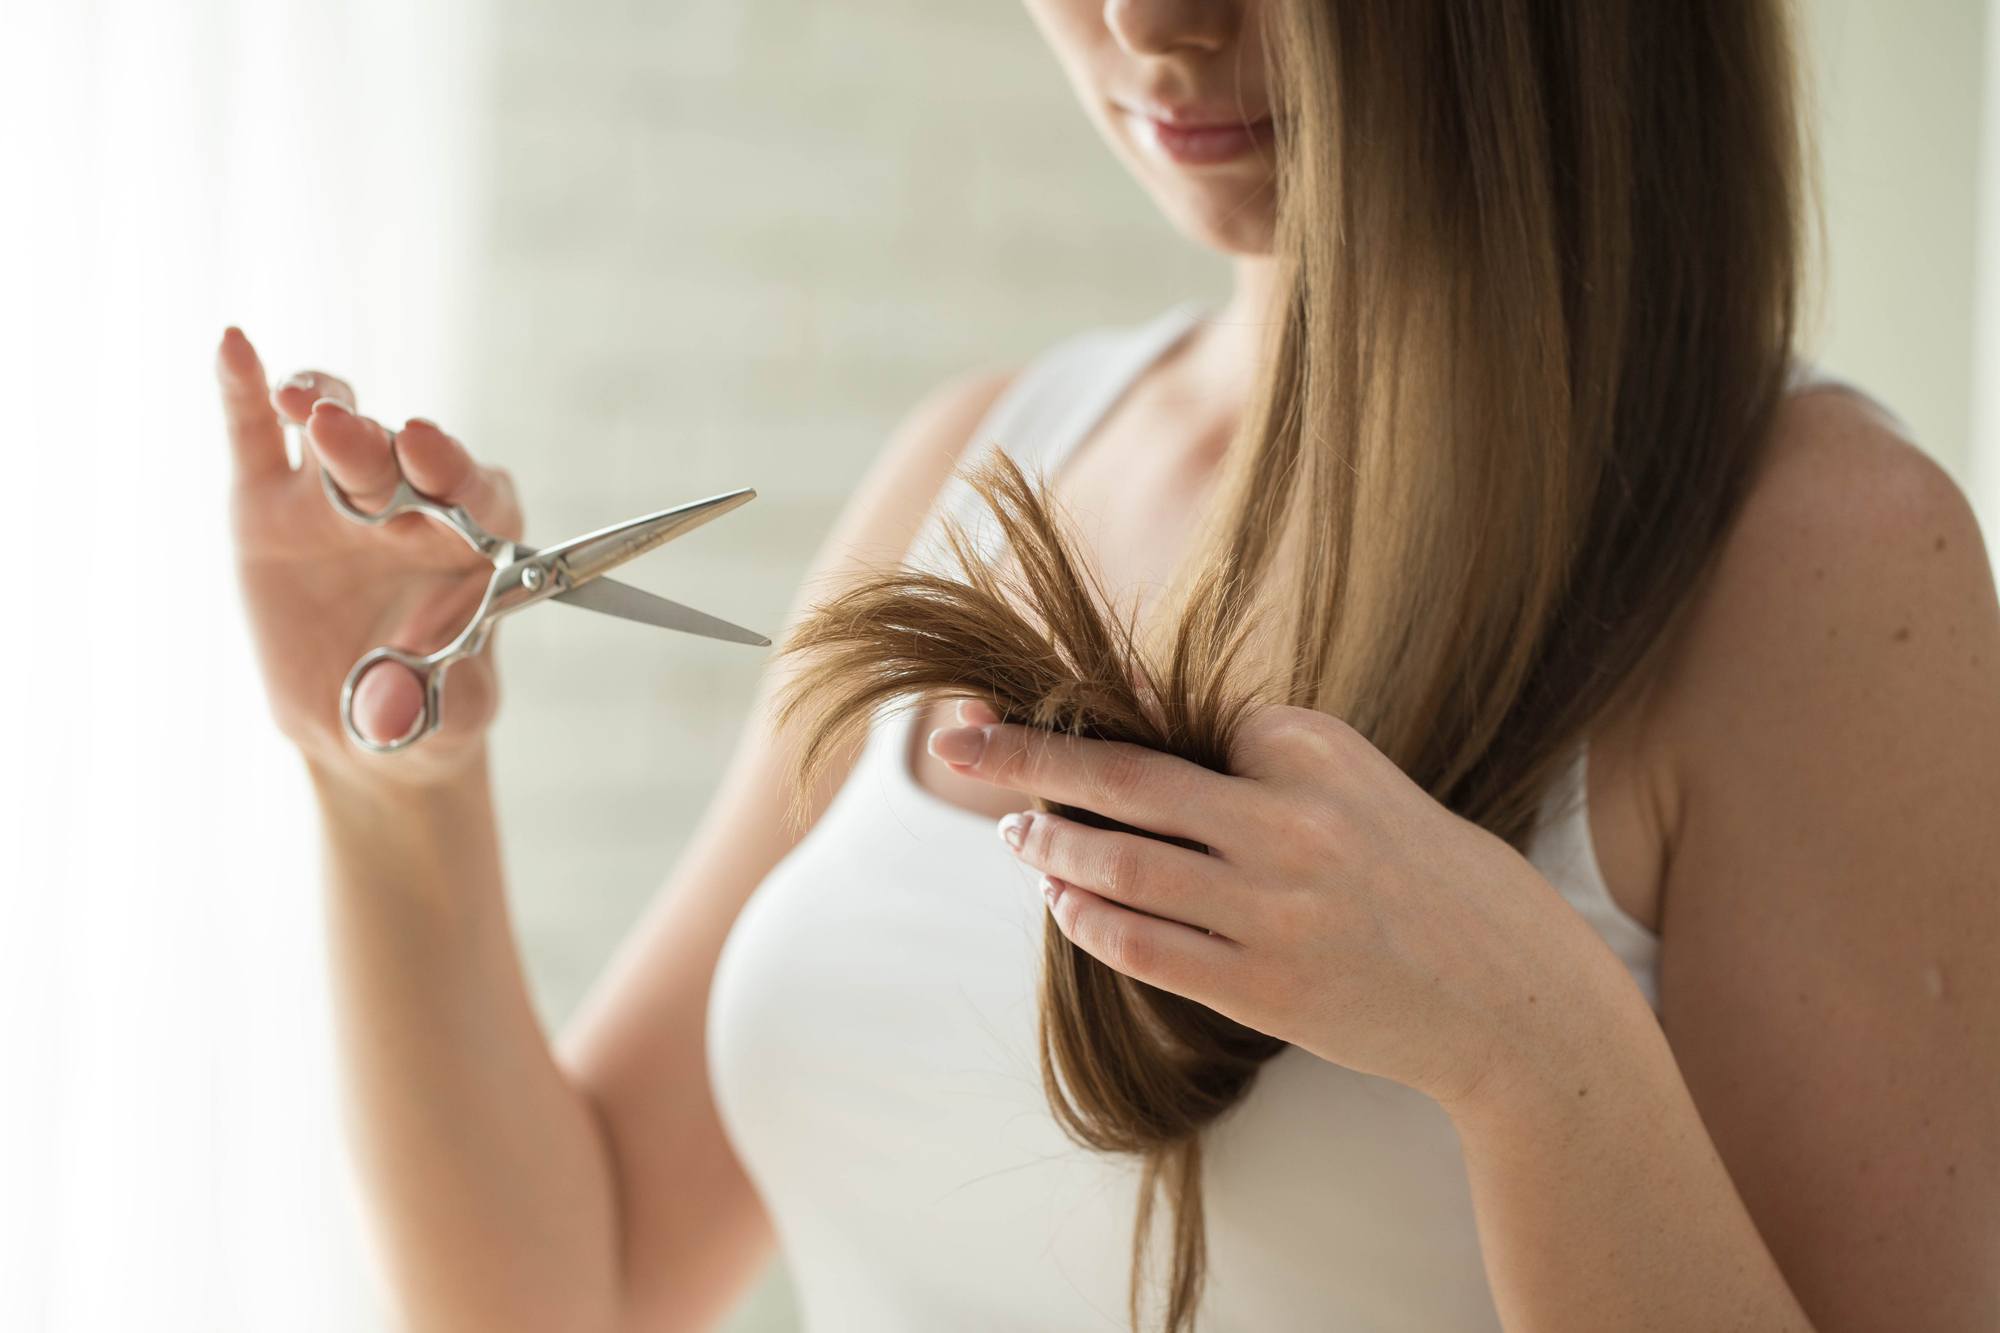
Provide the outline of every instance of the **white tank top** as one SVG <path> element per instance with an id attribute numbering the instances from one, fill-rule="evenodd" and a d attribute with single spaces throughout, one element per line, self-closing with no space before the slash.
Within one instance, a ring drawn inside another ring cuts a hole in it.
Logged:
<path id="1" fill-rule="evenodd" d="M 706 1030 L 710 1077 L 723 1123 L 774 1224 L 808 1331 L 1123 1330 L 1137 1182 L 1133 1163 L 1076 1147 L 1055 1124 L 1044 1100 L 1034 1039 L 1044 907 L 1033 875 L 1004 850 L 990 819 L 934 796 L 911 775 L 917 716 L 900 711 L 876 723 L 848 780 L 811 831 L 751 896 L 725 944 L 713 980 Z M 1311 1328 L 1366 1333 L 1498 1330 L 1457 1134 L 1441 1107 L 1420 1093 L 1287 1047 L 1262 1070 L 1245 1100 L 1209 1131 L 1204 1153 L 1209 1278 L 1198 1325 L 1205 1333 Z M 973 437 L 1050 471 L 1204 310 L 1188 301 L 1138 325 L 1078 334 L 1033 359 L 992 406 Z M 1586 750 L 1581 746 L 1547 795 L 1527 857 L 1619 956 L 1656 1011 L 1658 938 L 1613 902 L 1594 855 L 1586 805 Z M 939 505 L 968 514 L 962 487 Z"/>

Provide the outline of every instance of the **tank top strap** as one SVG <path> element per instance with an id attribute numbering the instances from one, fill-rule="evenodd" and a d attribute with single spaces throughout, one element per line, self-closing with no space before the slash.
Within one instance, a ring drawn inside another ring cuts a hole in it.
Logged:
<path id="1" fill-rule="evenodd" d="M 1089 329 L 1064 338 L 1030 358 L 991 403 L 969 436 L 962 460 L 969 464 L 988 448 L 1001 448 L 1031 477 L 1052 475 L 1123 395 L 1130 385 L 1209 308 L 1201 301 L 1185 300 L 1140 323 Z M 976 494 L 957 472 L 949 479 L 909 549 L 907 565 L 952 576 L 957 571 L 939 531 L 947 517 L 960 523 L 976 550 L 990 558 L 998 553 L 999 531 Z M 879 708 L 855 771 L 865 782 L 850 781 L 836 800 L 842 800 L 849 789 L 873 783 L 900 790 L 912 785 L 905 750 L 919 717 L 913 712 L 899 725 L 885 725 L 908 701 L 890 701 Z"/>
<path id="2" fill-rule="evenodd" d="M 1208 307 L 1190 298 L 1136 324 L 1091 329 L 1068 336 L 1031 358 L 994 400 L 971 434 L 963 459 L 971 464 L 988 448 L 1003 449 L 1030 478 L 1052 476 L 1145 370 L 1182 336 Z M 932 566 L 944 556 L 935 539 L 938 521 L 948 515 L 962 524 L 978 550 L 994 553 L 999 534 L 970 488 L 956 474 L 949 481 L 912 553 L 911 560 Z"/>

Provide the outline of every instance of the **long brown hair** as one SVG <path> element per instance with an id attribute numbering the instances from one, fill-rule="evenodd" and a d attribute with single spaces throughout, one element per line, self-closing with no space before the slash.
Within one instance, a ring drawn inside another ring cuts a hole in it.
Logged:
<path id="1" fill-rule="evenodd" d="M 1642 689 L 1732 522 L 1783 392 L 1797 317 L 1803 177 L 1789 6 L 1778 0 L 1270 0 L 1266 27 L 1276 123 L 1278 309 L 1261 382 L 1222 465 L 1213 520 L 1143 628 L 1111 616 L 1045 495 L 997 463 L 977 477 L 1019 576 L 1000 577 L 963 541 L 958 577 L 890 570 L 850 587 L 802 621 L 788 647 L 805 660 L 782 702 L 784 720 L 807 725 L 809 763 L 821 760 L 880 703 L 898 695 L 983 694 L 1015 721 L 1141 741 L 1225 768 L 1228 732 L 1246 699 L 1274 699 L 1341 715 L 1444 805 L 1521 847 L 1562 758 L 1615 703 Z M 1058 1120 L 1083 1144 L 1146 1162 L 1131 1300 L 1137 1326 L 1150 1201 L 1163 1186 L 1176 1218 L 1162 1322 L 1173 1333 L 1191 1327 L 1201 1288 L 1200 1130 L 1243 1096 L 1278 1042 L 1118 976 L 1069 945 L 1050 922 L 1042 997 L 1044 1084 Z"/>

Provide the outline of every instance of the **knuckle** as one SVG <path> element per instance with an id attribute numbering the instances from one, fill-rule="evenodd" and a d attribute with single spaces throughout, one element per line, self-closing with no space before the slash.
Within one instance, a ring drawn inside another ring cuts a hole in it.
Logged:
<path id="1" fill-rule="evenodd" d="M 1106 895 L 1122 901 L 1127 898 L 1139 881 L 1140 859 L 1137 849 L 1130 838 L 1114 838 L 1102 857 L 1101 874 Z"/>
<path id="2" fill-rule="evenodd" d="M 1289 706 L 1273 706 L 1258 712 L 1256 724 L 1248 735 L 1260 753 L 1274 756 L 1283 755 L 1287 760 L 1328 758 L 1349 742 L 1352 728 L 1342 720 L 1318 710 Z"/>
<path id="3" fill-rule="evenodd" d="M 1270 850 L 1286 865 L 1305 867 L 1321 864 L 1331 852 L 1330 843 L 1334 836 L 1331 813 L 1317 804 L 1299 801 L 1283 801 L 1266 819 L 1266 829 Z"/>
<path id="4" fill-rule="evenodd" d="M 1326 753 L 1339 743 L 1340 738 L 1336 729 L 1340 724 L 1329 715 L 1315 710 L 1297 708 L 1289 710 L 1282 722 L 1284 740 L 1287 745 L 1310 754 Z"/>
<path id="5" fill-rule="evenodd" d="M 1155 960 L 1155 951 L 1149 939 L 1123 922 L 1107 922 L 1097 933 L 1097 947 L 1094 951 L 1103 963 L 1120 972 L 1136 976 L 1151 972 Z"/>
<path id="6" fill-rule="evenodd" d="M 1126 804 L 1138 793 L 1145 781 L 1147 767 L 1140 752 L 1135 749 L 1121 747 L 1111 750 L 1098 764 L 1091 786 L 1094 792 L 1108 804 L 1116 806 Z"/>

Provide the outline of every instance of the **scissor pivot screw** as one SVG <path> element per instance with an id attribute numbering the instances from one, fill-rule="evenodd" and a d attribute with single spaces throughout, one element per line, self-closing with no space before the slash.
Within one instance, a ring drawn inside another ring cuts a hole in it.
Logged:
<path id="1" fill-rule="evenodd" d="M 545 581 L 545 571 L 539 566 L 527 566 L 522 572 L 521 577 L 522 586 L 529 591 L 538 591 Z"/>

